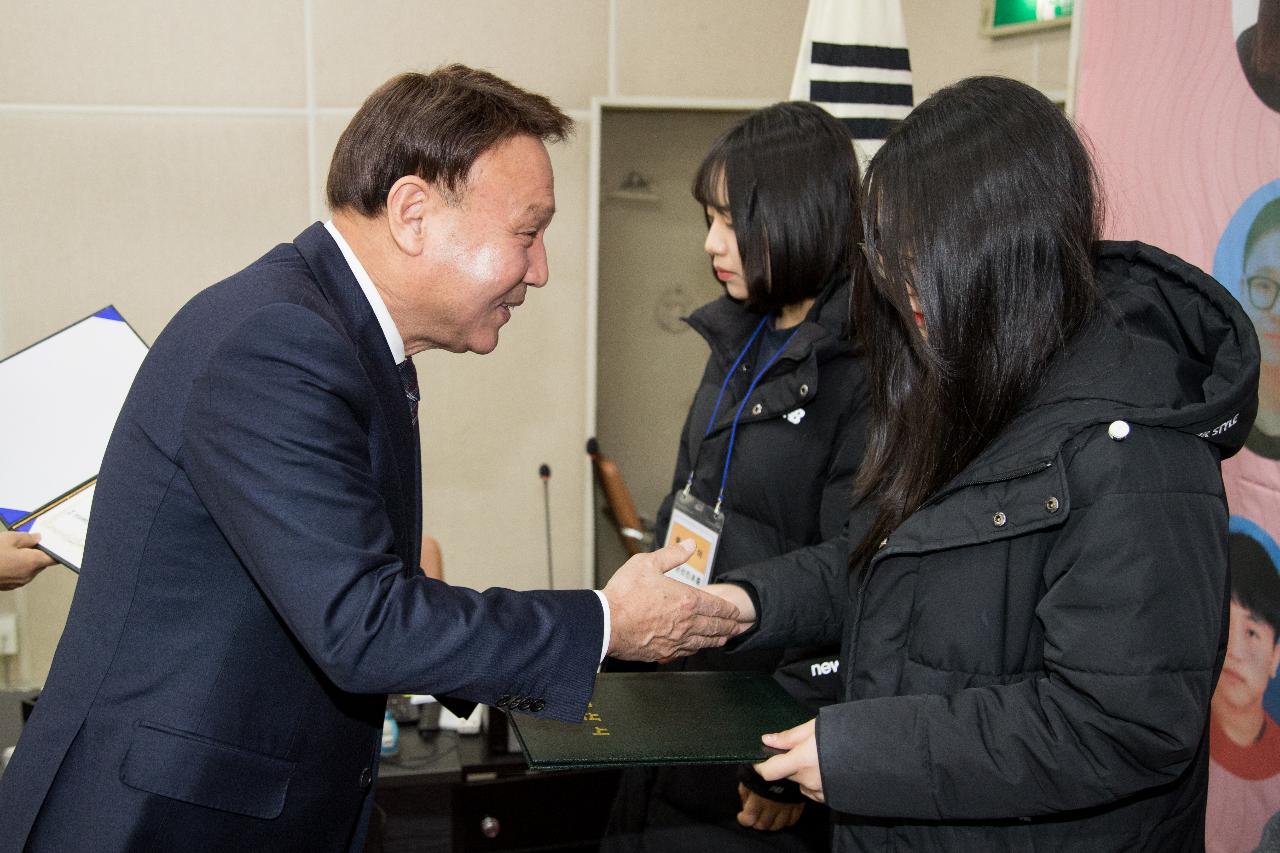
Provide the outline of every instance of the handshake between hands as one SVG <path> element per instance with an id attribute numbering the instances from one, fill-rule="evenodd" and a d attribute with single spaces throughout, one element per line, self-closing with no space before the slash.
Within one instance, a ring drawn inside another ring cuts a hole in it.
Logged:
<path id="1" fill-rule="evenodd" d="M 616 658 L 639 661 L 664 661 L 688 655 L 702 649 L 721 646 L 754 625 L 756 617 L 750 598 L 742 588 L 729 584 L 713 584 L 701 590 L 664 576 L 666 572 L 684 563 L 692 555 L 693 543 L 687 542 L 668 546 L 654 552 L 633 556 L 615 574 L 603 590 L 610 607 L 611 632 L 608 654 Z"/>

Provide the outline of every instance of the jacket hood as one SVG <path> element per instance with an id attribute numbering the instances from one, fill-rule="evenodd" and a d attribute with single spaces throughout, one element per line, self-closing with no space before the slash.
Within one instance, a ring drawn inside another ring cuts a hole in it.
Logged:
<path id="1" fill-rule="evenodd" d="M 1215 444 L 1224 458 L 1241 449 L 1256 413 L 1260 352 L 1253 326 L 1235 298 L 1213 278 L 1181 259 L 1141 242 L 1101 241 L 1094 270 L 1101 297 L 1095 317 L 1056 360 L 1043 386 L 1026 409 L 982 455 L 981 467 L 1007 468 L 1043 459 L 1079 430 L 1094 424 L 1116 420 L 1189 432 Z"/>

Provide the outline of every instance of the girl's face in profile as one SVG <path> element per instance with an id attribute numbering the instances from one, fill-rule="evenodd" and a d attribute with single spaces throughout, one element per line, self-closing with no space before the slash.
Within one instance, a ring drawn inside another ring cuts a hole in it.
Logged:
<path id="1" fill-rule="evenodd" d="M 914 321 L 922 337 L 928 338 L 922 306 L 914 286 L 909 283 L 905 286 Z M 881 257 L 870 253 L 865 243 L 860 243 L 859 245 L 870 264 L 880 275 L 884 275 L 884 263 Z"/>
<path id="2" fill-rule="evenodd" d="M 748 289 L 745 279 L 735 231 L 727 209 L 727 198 L 723 209 L 709 206 L 705 210 L 708 222 L 708 229 L 703 249 L 711 256 L 716 276 L 731 297 L 744 301 L 748 296 Z"/>

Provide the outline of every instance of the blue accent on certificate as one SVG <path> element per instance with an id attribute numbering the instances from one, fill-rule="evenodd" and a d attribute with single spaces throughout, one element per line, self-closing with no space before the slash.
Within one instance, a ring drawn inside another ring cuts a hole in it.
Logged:
<path id="1" fill-rule="evenodd" d="M 31 510 L 23 510 L 0 507 L 0 521 L 3 521 L 6 527 L 11 527 L 13 523 L 30 515 Z"/>
<path id="2" fill-rule="evenodd" d="M 92 315 L 95 317 L 122 322 L 125 322 L 121 314 L 111 305 Z"/>

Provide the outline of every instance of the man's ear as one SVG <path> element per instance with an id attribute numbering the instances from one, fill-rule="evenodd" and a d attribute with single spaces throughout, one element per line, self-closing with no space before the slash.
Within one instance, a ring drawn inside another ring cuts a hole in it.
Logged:
<path id="1" fill-rule="evenodd" d="M 421 254 L 426 244 L 427 231 L 431 220 L 431 214 L 438 197 L 434 188 L 416 175 L 406 175 L 395 181 L 387 196 L 386 215 L 391 236 L 402 252 L 415 257 Z"/>
<path id="2" fill-rule="evenodd" d="M 1270 674 L 1270 678 L 1274 679 L 1280 669 L 1280 643 L 1275 643 L 1273 647 L 1271 659 Z"/>

